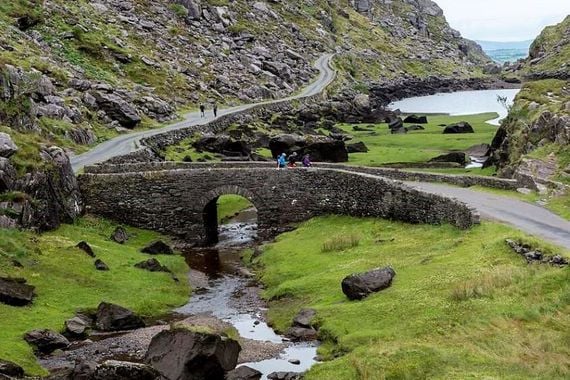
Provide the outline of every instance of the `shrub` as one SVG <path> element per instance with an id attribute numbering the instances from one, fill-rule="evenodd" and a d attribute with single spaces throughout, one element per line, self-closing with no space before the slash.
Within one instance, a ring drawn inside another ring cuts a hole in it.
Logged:
<path id="1" fill-rule="evenodd" d="M 340 235 L 330 239 L 326 240 L 323 244 L 321 250 L 323 252 L 329 252 L 342 251 L 351 248 L 357 247 L 360 242 L 360 237 L 351 233 L 350 235 Z"/>

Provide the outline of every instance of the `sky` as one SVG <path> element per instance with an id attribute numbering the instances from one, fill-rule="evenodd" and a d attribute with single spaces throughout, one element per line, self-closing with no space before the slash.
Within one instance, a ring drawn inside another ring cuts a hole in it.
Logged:
<path id="1" fill-rule="evenodd" d="M 563 20 L 570 12 L 570 0 L 434 0 L 444 11 L 446 18 L 453 28 L 459 30 L 464 37 L 475 40 L 498 41 L 520 41 L 534 39 L 542 30 L 545 26 L 555 24 Z"/>

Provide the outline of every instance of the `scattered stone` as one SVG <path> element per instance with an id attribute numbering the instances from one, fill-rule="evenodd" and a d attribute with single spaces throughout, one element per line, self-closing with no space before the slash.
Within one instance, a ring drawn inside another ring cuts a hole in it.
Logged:
<path id="1" fill-rule="evenodd" d="M 102 261 L 101 259 L 97 259 L 94 264 L 96 269 L 96 270 L 101 271 L 108 271 L 110 270 L 107 264 Z"/>
<path id="2" fill-rule="evenodd" d="M 301 363 L 302 362 L 298 359 L 292 359 L 288 360 L 288 362 L 294 365 L 300 365 Z"/>
<path id="3" fill-rule="evenodd" d="M 88 322 L 82 318 L 77 316 L 72 318 L 65 321 L 65 335 L 76 338 L 85 336 L 90 326 Z"/>
<path id="4" fill-rule="evenodd" d="M 158 260 L 154 258 L 152 258 L 145 261 L 135 264 L 135 267 L 141 269 L 147 270 L 151 272 L 165 272 L 169 273 L 171 272 L 166 266 L 162 266 Z"/>
<path id="5" fill-rule="evenodd" d="M 115 229 L 111 236 L 111 240 L 112 240 L 120 244 L 124 244 L 129 238 L 129 237 L 126 231 L 123 227 L 119 226 L 115 228 Z"/>
<path id="6" fill-rule="evenodd" d="M 302 379 L 302 375 L 301 373 L 289 372 L 274 372 L 270 374 L 269 373 L 268 378 L 270 380 L 300 380 Z"/>
<path id="7" fill-rule="evenodd" d="M 233 370 L 236 366 L 241 347 L 235 340 L 213 334 L 192 331 L 182 328 L 176 328 L 163 331 L 153 337 L 145 357 L 145 361 L 160 372 L 163 376 L 169 379 L 201 380 L 216 379 L 224 379 L 224 373 Z"/>
<path id="8" fill-rule="evenodd" d="M 256 370 L 246 366 L 241 366 L 229 372 L 225 375 L 225 380 L 258 380 L 262 378 L 262 373 Z"/>
<path id="9" fill-rule="evenodd" d="M 93 376 L 93 380 L 157 380 L 162 378 L 160 373 L 155 369 L 145 364 L 112 360 L 108 360 L 96 367 Z"/>
<path id="10" fill-rule="evenodd" d="M 87 242 L 83 241 L 81 241 L 75 246 L 86 253 L 91 257 L 95 257 L 96 256 L 92 248 Z"/>
<path id="11" fill-rule="evenodd" d="M 174 254 L 173 248 L 164 242 L 159 240 L 160 241 L 156 241 L 152 242 L 145 247 L 141 250 L 144 253 L 155 255 L 161 254 L 170 255 Z"/>
<path id="12" fill-rule="evenodd" d="M 96 315 L 96 326 L 99 331 L 114 331 L 131 330 L 143 327 L 145 327 L 144 321 L 130 310 L 118 305 L 103 302 L 99 306 Z"/>
<path id="13" fill-rule="evenodd" d="M 93 376 L 97 367 L 97 363 L 81 358 L 76 359 L 73 371 L 70 377 L 74 380 L 93 380 Z"/>
<path id="14" fill-rule="evenodd" d="M 463 152 L 449 152 L 451 153 L 444 154 L 433 158 L 428 161 L 431 162 L 448 162 L 457 163 L 463 166 L 465 166 L 468 161 L 467 159 L 467 155 Z"/>
<path id="15" fill-rule="evenodd" d="M 286 336 L 290 338 L 292 341 L 299 342 L 304 342 L 317 340 L 318 336 L 318 331 L 312 328 L 308 328 L 294 326 L 289 328 L 286 332 Z"/>
<path id="16" fill-rule="evenodd" d="M 460 122 L 455 124 L 447 125 L 444 130 L 442 134 L 457 134 L 470 133 L 474 133 L 474 130 L 472 126 L 467 122 Z"/>
<path id="17" fill-rule="evenodd" d="M 511 247 L 511 249 L 524 258 L 529 263 L 536 263 L 549 264 L 554 266 L 565 267 L 569 265 L 568 260 L 560 255 L 551 255 L 553 256 L 546 255 L 541 251 L 532 247 L 529 244 L 521 243 L 511 239 L 505 239 L 506 243 Z"/>
<path id="18" fill-rule="evenodd" d="M 18 147 L 17 146 L 13 141 L 11 137 L 11 136 L 6 133 L 2 132 L 0 132 L 0 157 L 7 158 L 11 157 L 14 154 L 18 151 Z"/>
<path id="19" fill-rule="evenodd" d="M 313 327 L 311 323 L 312 319 L 316 316 L 316 311 L 313 309 L 302 309 L 293 320 L 294 327 L 295 326 L 304 327 L 308 328 L 312 328 Z"/>
<path id="20" fill-rule="evenodd" d="M 0 378 L 2 378 L 2 375 L 7 377 L 10 378 L 21 378 L 24 376 L 24 372 L 23 368 L 13 362 L 7 361 L 0 359 Z"/>
<path id="21" fill-rule="evenodd" d="M 19 279 L 4 277 L 0 277 L 0 302 L 12 306 L 24 306 L 32 303 L 35 293 L 34 294 L 35 287 L 27 284 L 25 279 Z"/>
<path id="22" fill-rule="evenodd" d="M 62 335 L 54 331 L 46 329 L 41 329 L 37 330 L 34 330 L 26 333 L 24 337 L 25 341 L 36 348 L 40 353 L 45 354 L 49 354 L 57 350 L 65 348 L 69 346 L 70 342 Z"/>
<path id="23" fill-rule="evenodd" d="M 410 115 L 406 117 L 403 122 L 405 123 L 416 124 L 427 124 L 428 122 L 427 116 L 420 116 L 414 115 Z"/>
<path id="24" fill-rule="evenodd" d="M 394 130 L 402 129 L 404 128 L 404 124 L 402 119 L 398 117 L 388 122 L 389 129 Z"/>
<path id="25" fill-rule="evenodd" d="M 396 274 L 394 270 L 390 267 L 378 268 L 368 272 L 350 275 L 343 279 L 342 286 L 343 293 L 351 300 L 360 300 L 366 297 L 372 293 L 380 291 L 391 286 L 392 281 Z"/>

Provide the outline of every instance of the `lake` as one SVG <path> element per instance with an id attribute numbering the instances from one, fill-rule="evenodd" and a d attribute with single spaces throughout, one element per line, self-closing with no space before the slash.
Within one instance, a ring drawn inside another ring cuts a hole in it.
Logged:
<path id="1" fill-rule="evenodd" d="M 495 125 L 499 125 L 499 121 L 507 116 L 507 111 L 502 105 L 497 102 L 497 96 L 506 96 L 511 105 L 519 89 L 497 89 L 495 90 L 465 91 L 450 93 L 442 93 L 426 96 L 410 98 L 392 103 L 389 107 L 394 110 L 399 109 L 404 113 L 431 114 L 470 115 L 491 112 L 495 112 L 499 114 L 498 118 L 488 121 L 489 124 Z"/>

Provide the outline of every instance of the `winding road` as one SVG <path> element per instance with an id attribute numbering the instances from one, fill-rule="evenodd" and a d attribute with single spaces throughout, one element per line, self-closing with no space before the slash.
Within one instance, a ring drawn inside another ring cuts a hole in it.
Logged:
<path id="1" fill-rule="evenodd" d="M 566 248 L 570 250 L 570 222 L 539 206 L 523 201 L 503 196 L 487 193 L 466 188 L 460 188 L 437 183 L 418 183 L 410 182 L 406 184 L 423 191 L 454 198 L 478 210 L 482 218 L 507 223 L 525 232 L 547 240 Z M 85 166 L 91 165 L 102 162 L 116 156 L 127 154 L 139 148 L 139 141 L 143 138 L 169 131 L 194 126 L 207 124 L 215 118 L 210 114 L 201 119 L 199 112 L 193 112 L 184 115 L 183 120 L 158 129 L 143 131 L 122 135 L 102 143 L 86 153 L 72 157 L 71 161 L 74 171 L 78 172 Z M 227 115 L 249 109 L 258 105 L 277 103 L 311 96 L 320 93 L 335 79 L 336 73 L 330 64 L 333 54 L 324 54 L 315 62 L 315 66 L 320 72 L 318 78 L 304 89 L 300 93 L 286 98 L 243 105 L 220 110 L 219 116 Z"/>
<path id="2" fill-rule="evenodd" d="M 71 162 L 74 172 L 79 172 L 83 167 L 102 162 L 114 157 L 130 153 L 139 148 L 139 141 L 143 138 L 174 130 L 182 129 L 192 126 L 203 125 L 215 120 L 211 112 L 208 112 L 206 117 L 200 117 L 200 112 L 192 112 L 184 115 L 184 120 L 166 126 L 162 128 L 131 133 L 119 136 L 104 142 L 98 145 L 89 151 L 83 154 L 71 157 Z M 298 94 L 285 98 L 242 105 L 225 109 L 220 109 L 218 117 L 246 110 L 259 105 L 278 103 L 308 97 L 320 93 L 335 79 L 336 73 L 330 64 L 333 54 L 323 54 L 315 63 L 315 68 L 319 70 L 320 74 L 316 80 L 306 87 Z"/>

